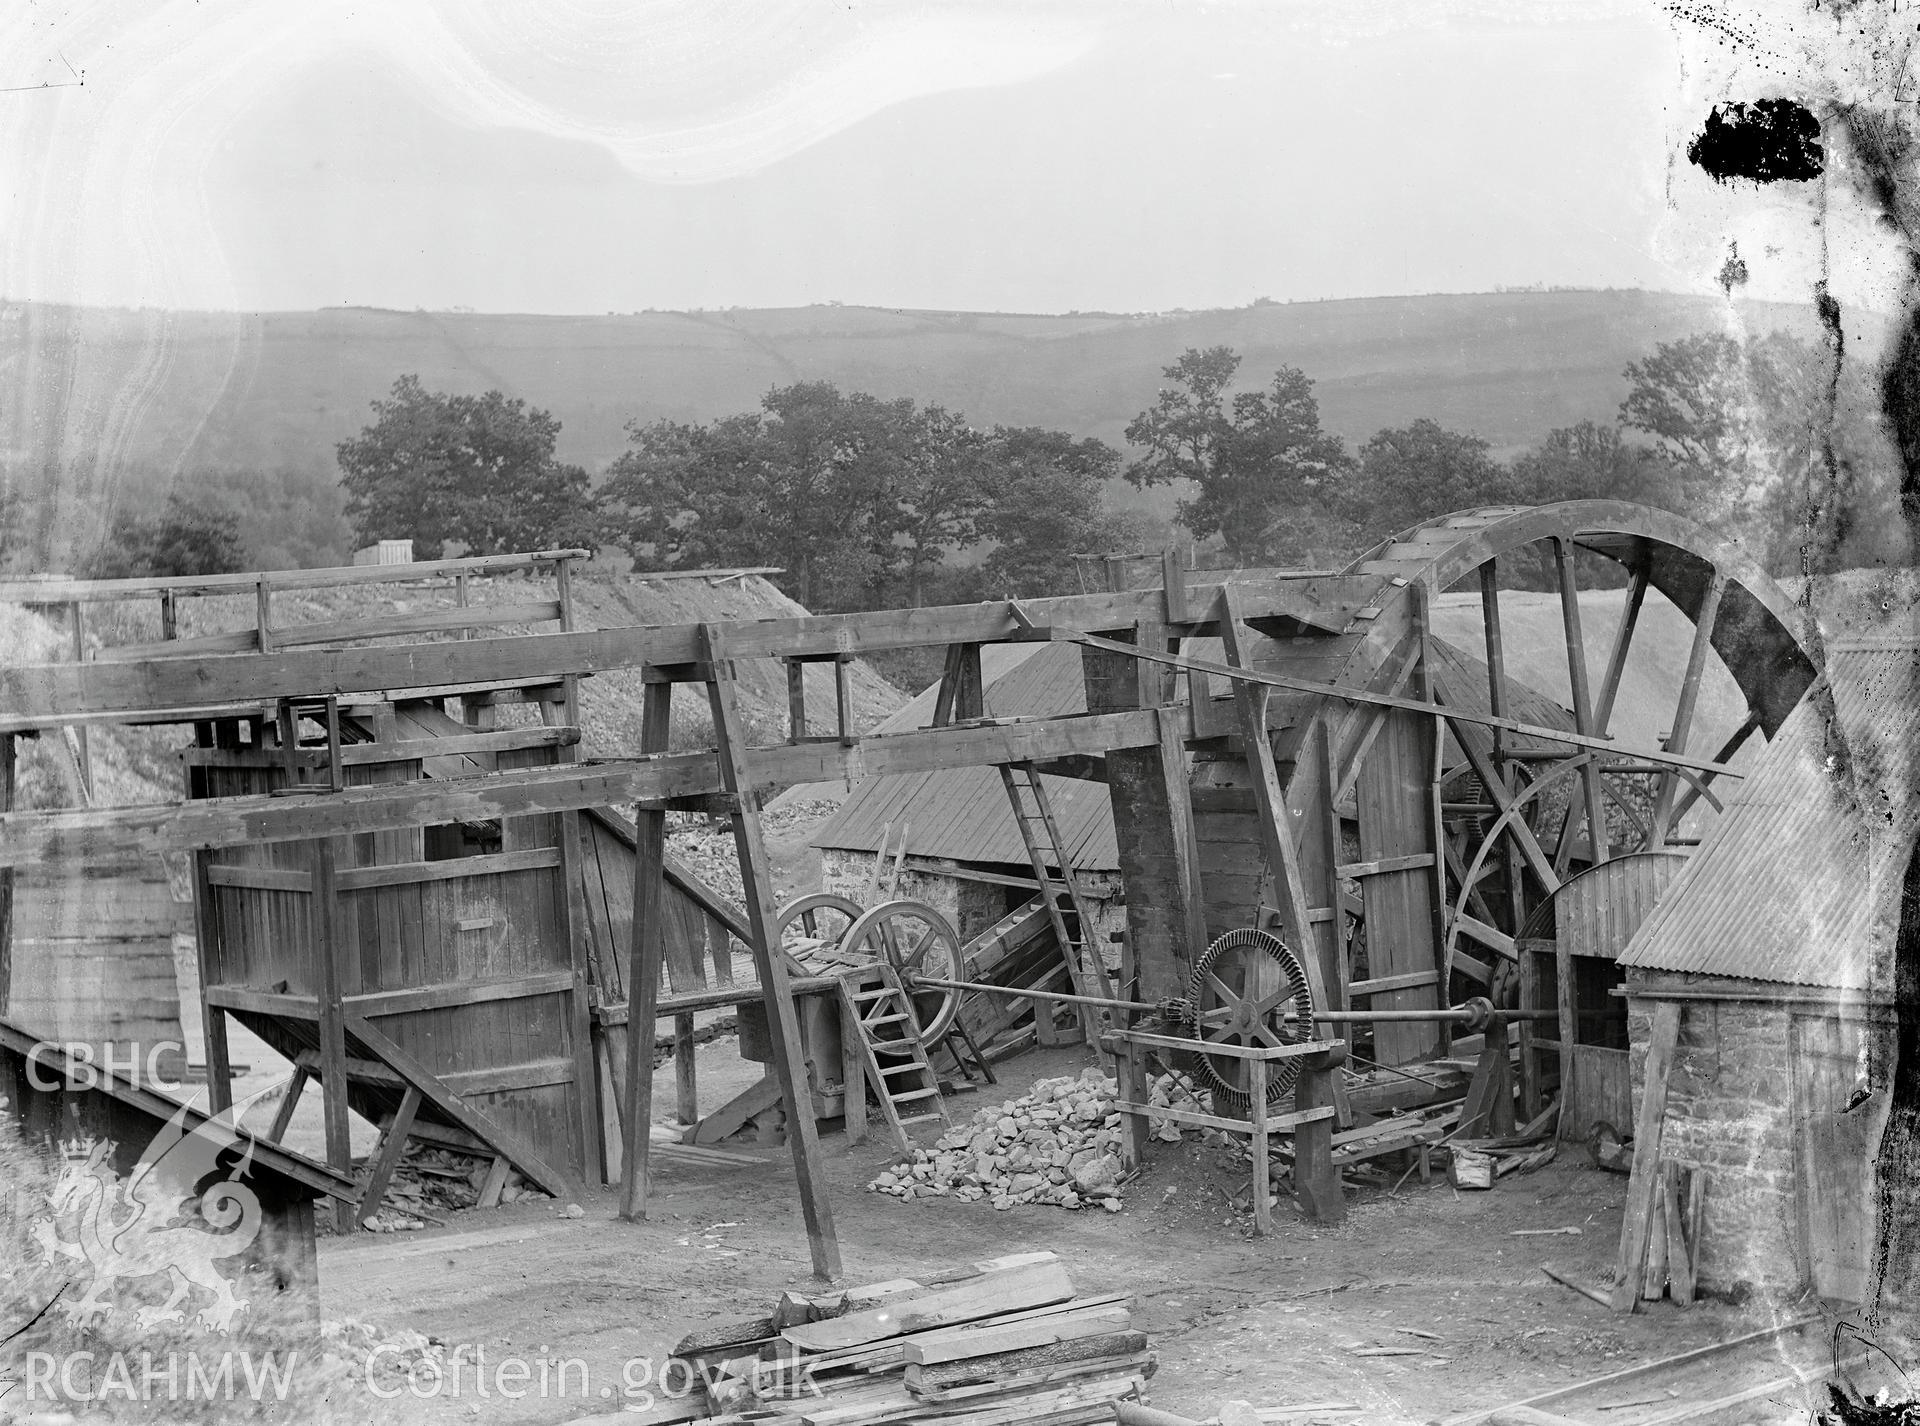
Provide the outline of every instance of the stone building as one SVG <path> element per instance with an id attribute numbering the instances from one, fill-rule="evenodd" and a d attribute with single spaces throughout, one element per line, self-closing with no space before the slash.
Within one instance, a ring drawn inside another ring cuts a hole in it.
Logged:
<path id="1" fill-rule="evenodd" d="M 1791 1298 L 1810 1287 L 1822 1296 L 1860 1303 L 1874 1295 L 1878 1148 L 1893 1089 L 1896 967 L 1901 956 L 1914 957 L 1914 925 L 1902 925 L 1903 887 L 1914 881 L 1914 843 L 1920 820 L 1911 744 L 1920 709 L 1920 641 L 1909 637 L 1828 644 L 1829 665 L 1769 745 L 1759 765 L 1724 798 L 1727 809 L 1623 952 L 1635 1103 L 1641 1100 L 1654 1009 L 1662 1000 L 1679 1004 L 1679 1032 L 1665 1099 L 1660 1156 L 1705 1172 L 1704 1215 L 1697 1269 L 1700 1286 L 1709 1292 Z"/>

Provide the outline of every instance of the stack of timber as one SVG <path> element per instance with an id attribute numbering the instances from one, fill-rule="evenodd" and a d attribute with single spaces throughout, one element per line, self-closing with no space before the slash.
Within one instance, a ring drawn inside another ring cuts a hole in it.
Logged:
<path id="1" fill-rule="evenodd" d="M 1072 1282 L 1054 1253 L 1040 1252 L 998 1258 L 945 1273 L 890 1281 L 816 1297 L 786 1293 L 767 1316 L 691 1334 L 674 1349 L 704 1385 L 711 1422 L 769 1426 L 884 1426 L 888 1423 L 940 1422 L 944 1426 L 1009 1426 L 1018 1422 L 1061 1426 L 1113 1420 L 1112 1402 L 1141 1399 L 1156 1362 L 1144 1333 L 1135 1329 L 1130 1294 L 1077 1297 Z"/>

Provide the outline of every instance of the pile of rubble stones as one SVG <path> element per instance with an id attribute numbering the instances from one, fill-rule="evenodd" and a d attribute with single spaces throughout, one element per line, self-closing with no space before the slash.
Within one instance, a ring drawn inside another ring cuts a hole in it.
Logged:
<path id="1" fill-rule="evenodd" d="M 976 1111 L 969 1123 L 952 1127 L 930 1150 L 920 1149 L 870 1182 L 867 1189 L 907 1200 L 923 1197 L 952 1197 L 961 1201 L 990 1200 L 995 1209 L 1007 1210 L 1018 1204 L 1044 1204 L 1074 1210 L 1096 1206 L 1120 1212 L 1122 1119 L 1113 1107 L 1116 1083 L 1093 1068 L 1079 1076 L 1037 1080 L 1027 1095 Z M 1194 1090 L 1184 1076 L 1162 1076 L 1152 1082 L 1149 1102 L 1152 1107 L 1194 1102 Z M 1178 1143 L 1183 1135 L 1174 1120 L 1148 1117 L 1153 1138 Z"/>

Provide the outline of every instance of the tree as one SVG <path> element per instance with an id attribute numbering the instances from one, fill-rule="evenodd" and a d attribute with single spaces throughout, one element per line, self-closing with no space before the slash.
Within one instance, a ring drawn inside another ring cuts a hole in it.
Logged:
<path id="1" fill-rule="evenodd" d="M 1507 502 L 1510 498 L 1509 474 L 1493 459 L 1487 442 L 1470 434 L 1449 431 L 1428 418 L 1419 418 L 1405 428 L 1380 429 L 1360 450 L 1358 477 L 1349 485 L 1341 502 L 1343 511 L 1357 528 L 1363 543 L 1372 543 L 1423 519 L 1463 509 Z"/>
<path id="2" fill-rule="evenodd" d="M 1217 346 L 1203 350 L 1190 348 L 1163 373 L 1172 384 L 1125 428 L 1126 441 L 1147 451 L 1127 468 L 1127 478 L 1136 488 L 1190 480 L 1195 495 L 1178 506 L 1179 521 L 1199 539 L 1219 535 L 1232 562 L 1244 565 L 1297 551 L 1306 533 L 1320 523 L 1316 517 L 1352 471 L 1352 462 L 1338 437 L 1322 430 L 1311 381 L 1295 367 L 1280 367 L 1266 390 L 1227 394 L 1242 359 L 1229 347 Z"/>
<path id="3" fill-rule="evenodd" d="M 1606 499 L 1665 506 L 1672 502 L 1673 474 L 1671 462 L 1649 445 L 1625 440 L 1616 426 L 1584 421 L 1574 426 L 1551 430 L 1538 446 L 1514 458 L 1509 468 L 1507 497 L 1517 504 L 1542 504 L 1562 501 Z"/>
<path id="4" fill-rule="evenodd" d="M 1619 409 L 1619 424 L 1648 436 L 1667 457 L 1671 473 L 1666 504 L 1702 520 L 1745 534 L 1784 482 L 1802 482 L 1816 451 L 1817 433 L 1825 421 L 1826 361 L 1819 347 L 1778 331 L 1744 344 L 1723 333 L 1704 333 L 1659 345 L 1652 354 L 1624 369 L 1631 389 Z"/>
<path id="5" fill-rule="evenodd" d="M 417 558 L 439 558 L 448 542 L 459 542 L 469 554 L 486 555 L 593 542 L 598 532 L 584 469 L 557 461 L 555 447 L 561 424 L 547 412 L 493 390 L 475 398 L 426 391 L 415 375 L 398 378 L 387 400 L 372 403 L 378 419 L 355 439 L 339 443 L 336 450 L 347 498 L 345 513 L 363 544 L 386 538 L 413 538 Z"/>
<path id="6" fill-rule="evenodd" d="M 239 520 L 235 514 L 176 495 L 170 495 L 162 514 L 148 518 L 122 511 L 115 519 L 105 542 L 88 568 L 91 578 L 154 578 L 237 572 L 246 567 L 245 551 L 239 536 Z"/>
<path id="7" fill-rule="evenodd" d="M 1102 441 L 1034 427 L 996 427 L 990 439 L 991 502 L 979 525 L 983 535 L 997 543 L 982 569 L 991 587 L 1010 597 L 1032 597 L 1071 592 L 1079 588 L 1070 555 L 1108 550 L 1125 541 L 1126 519 L 1105 511 L 1104 488 L 1121 471 L 1121 455 Z"/>
<path id="8" fill-rule="evenodd" d="M 995 454 L 987 437 L 968 425 L 964 417 L 935 405 L 909 415 L 894 477 L 890 509 L 880 513 L 880 523 L 890 542 L 904 546 L 908 602 L 917 607 L 922 601 L 925 578 L 949 549 L 960 550 L 979 543 L 983 519 L 991 514 L 991 500 L 1000 492 L 990 467 Z"/>

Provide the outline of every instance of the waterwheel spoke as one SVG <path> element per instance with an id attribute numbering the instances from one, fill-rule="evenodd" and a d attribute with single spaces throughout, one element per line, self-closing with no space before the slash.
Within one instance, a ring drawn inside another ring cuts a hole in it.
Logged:
<path id="1" fill-rule="evenodd" d="M 1608 662 L 1594 706 L 1593 715 L 1595 726 L 1603 736 L 1610 725 L 1611 714 L 1624 672 L 1631 643 L 1649 584 L 1650 560 L 1643 556 L 1632 569 L 1621 621 L 1616 631 Z"/>
<path id="2" fill-rule="evenodd" d="M 1667 751 L 1678 754 L 1686 751 L 1718 613 L 1727 582 L 1724 574 L 1716 570 L 1703 597 L 1695 622 L 1695 629 L 1671 730 L 1665 744 Z M 1650 846 L 1663 847 L 1669 834 L 1669 826 L 1679 781 L 1669 772 L 1662 775 L 1653 810 Z"/>
<path id="3" fill-rule="evenodd" d="M 1555 536 L 1553 541 L 1576 731 L 1584 735 L 1595 735 L 1587 656 L 1582 630 L 1573 542 L 1569 537 Z M 1604 800 L 1597 763 L 1590 759 L 1583 771 L 1586 817 L 1589 831 L 1590 859 L 1595 865 L 1609 858 Z M 1566 837 L 1571 838 L 1578 820 L 1570 815 Z"/>

